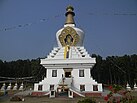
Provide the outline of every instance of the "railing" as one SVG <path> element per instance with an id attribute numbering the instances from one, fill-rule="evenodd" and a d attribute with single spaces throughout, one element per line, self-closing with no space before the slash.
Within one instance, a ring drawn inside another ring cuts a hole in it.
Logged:
<path id="1" fill-rule="evenodd" d="M 71 90 L 79 95 L 83 97 L 85 97 L 85 95 L 81 94 L 81 91 L 77 88 L 76 88 L 73 86 L 71 86 L 70 89 Z"/>
<path id="2" fill-rule="evenodd" d="M 58 85 L 62 82 L 62 78 L 61 78 L 58 83 L 58 84 L 55 85 L 54 90 L 57 90 Z"/>
<path id="3" fill-rule="evenodd" d="M 77 88 L 73 86 L 72 86 L 69 88 L 75 91 L 80 93 L 81 91 Z"/>

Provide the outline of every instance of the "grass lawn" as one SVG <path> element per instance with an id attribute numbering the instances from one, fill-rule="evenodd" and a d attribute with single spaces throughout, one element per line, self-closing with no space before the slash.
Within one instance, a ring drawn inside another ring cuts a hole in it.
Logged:
<path id="1" fill-rule="evenodd" d="M 16 102 L 10 101 L 10 98 L 5 98 L 7 99 L 0 100 L 0 103 L 77 103 L 79 99 L 80 100 L 84 98 L 75 98 L 71 99 L 67 98 L 55 98 L 41 97 L 24 97 L 25 99 L 25 101 L 18 101 L 20 102 L 14 101 Z"/>
<path id="2" fill-rule="evenodd" d="M 0 97 L 0 103 L 76 103 L 80 100 L 83 100 L 85 98 L 81 97 L 74 98 L 62 97 L 53 98 L 45 97 L 44 96 L 38 97 L 28 96 L 24 97 L 25 101 L 10 101 L 11 96 L 7 95 L 5 96 Z M 98 103 L 99 100 L 100 102 L 101 103 L 106 103 L 103 98 L 98 97 L 97 99 L 97 97 L 93 99 L 97 101 L 97 103 Z"/>

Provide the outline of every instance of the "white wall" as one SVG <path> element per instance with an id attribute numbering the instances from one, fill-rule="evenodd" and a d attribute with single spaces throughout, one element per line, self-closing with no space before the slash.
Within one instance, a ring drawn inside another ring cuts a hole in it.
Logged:
<path id="1" fill-rule="evenodd" d="M 74 88 L 80 89 L 80 85 L 85 85 L 85 92 L 93 91 L 93 85 L 98 85 L 98 91 L 102 91 L 102 84 L 98 84 L 95 80 L 94 81 L 90 74 L 90 69 L 86 69 L 88 68 L 84 69 L 84 77 L 79 77 L 79 70 L 81 69 L 73 69 L 72 74 L 73 78 L 74 76 L 73 80 L 73 84 Z"/>
<path id="2" fill-rule="evenodd" d="M 64 70 L 62 69 L 56 68 L 58 69 L 47 69 L 47 78 L 43 78 L 45 79 L 38 83 L 35 83 L 34 87 L 34 91 L 38 91 L 38 84 L 41 85 L 42 83 L 43 87 L 42 91 L 49 91 L 50 87 L 50 85 L 54 85 L 55 87 L 56 89 L 56 87 L 61 79 L 62 79 L 62 74 L 64 74 Z M 52 77 L 52 70 L 57 70 L 57 77 Z"/>
<path id="3" fill-rule="evenodd" d="M 83 70 L 81 69 L 73 68 L 72 73 L 71 72 L 73 79 L 73 84 L 74 88 L 80 89 L 80 85 L 85 85 L 85 92 L 89 92 L 93 91 L 93 85 L 98 85 L 98 91 L 102 92 L 100 91 L 102 91 L 102 84 L 98 84 L 95 80 L 94 81 L 90 74 L 90 69 L 86 68 L 84 68 L 84 77 L 79 77 L 79 70 Z M 64 70 L 60 68 L 56 68 L 58 69 L 47 69 L 47 78 L 44 78 L 44 80 L 42 80 L 39 84 L 42 84 L 43 86 L 43 90 L 41 91 L 49 91 L 50 87 L 50 85 L 54 85 L 56 90 L 57 87 L 59 82 L 62 78 L 62 73 L 64 76 Z M 52 77 L 52 70 L 57 70 L 57 77 Z M 37 91 L 38 90 L 38 86 L 37 82 L 36 84 L 35 82 L 34 91 Z"/>

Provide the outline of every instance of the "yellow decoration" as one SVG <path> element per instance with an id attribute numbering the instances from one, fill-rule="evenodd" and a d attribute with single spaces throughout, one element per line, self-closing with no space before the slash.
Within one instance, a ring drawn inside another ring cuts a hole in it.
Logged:
<path id="1" fill-rule="evenodd" d="M 71 27 L 68 26 L 64 28 L 61 33 L 59 37 L 60 42 L 62 46 L 66 46 L 67 45 L 72 46 L 76 46 L 76 45 L 78 42 L 80 38 L 78 34 L 77 35 L 76 31 Z"/>
<path id="2" fill-rule="evenodd" d="M 69 45 L 66 45 L 64 49 L 64 59 L 65 59 L 69 57 L 69 49 L 70 49 Z"/>

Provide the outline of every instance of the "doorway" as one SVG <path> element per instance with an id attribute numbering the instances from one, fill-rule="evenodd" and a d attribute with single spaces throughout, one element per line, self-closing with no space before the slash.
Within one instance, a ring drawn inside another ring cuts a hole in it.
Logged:
<path id="1" fill-rule="evenodd" d="M 65 76 L 66 78 L 70 78 L 71 76 L 71 72 L 65 72 Z"/>
<path id="2" fill-rule="evenodd" d="M 68 97 L 68 88 L 67 87 L 61 88 L 63 87 L 57 89 L 57 96 L 60 97 Z"/>
<path id="3" fill-rule="evenodd" d="M 71 78 L 71 76 L 72 68 L 63 68 L 65 77 L 67 78 Z"/>

